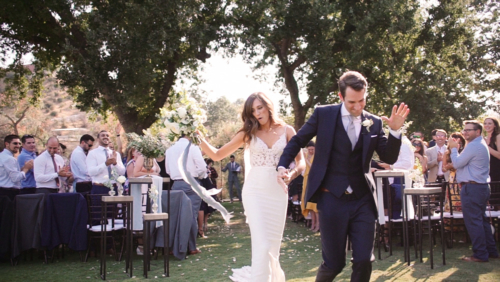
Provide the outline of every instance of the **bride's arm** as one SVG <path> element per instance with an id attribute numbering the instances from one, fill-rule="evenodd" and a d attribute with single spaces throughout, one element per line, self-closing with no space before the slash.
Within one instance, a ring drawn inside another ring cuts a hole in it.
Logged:
<path id="1" fill-rule="evenodd" d="M 244 141 L 243 140 L 244 136 L 244 132 L 239 131 L 230 141 L 219 149 L 216 148 L 211 145 L 205 140 L 200 132 L 197 132 L 200 137 L 200 147 L 212 160 L 217 161 L 223 159 L 231 154 L 244 145 Z"/>
<path id="2" fill-rule="evenodd" d="M 290 181 L 302 174 L 306 167 L 302 150 L 301 149 L 295 158 L 296 167 L 290 171 L 289 175 L 290 177 Z M 289 141 L 296 133 L 295 129 L 291 126 L 287 125 L 287 141 Z"/>

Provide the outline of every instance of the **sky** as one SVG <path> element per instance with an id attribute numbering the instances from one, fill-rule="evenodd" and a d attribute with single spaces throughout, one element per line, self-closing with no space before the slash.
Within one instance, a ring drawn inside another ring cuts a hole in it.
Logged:
<path id="1" fill-rule="evenodd" d="M 240 98 L 244 100 L 252 93 L 257 92 L 262 92 L 268 95 L 275 105 L 279 105 L 279 101 L 285 97 L 273 90 L 274 76 L 277 71 L 274 67 L 268 67 L 262 71 L 260 70 L 253 72 L 251 65 L 246 63 L 240 55 L 229 58 L 223 58 L 222 53 L 211 53 L 212 57 L 207 59 L 206 63 L 202 64 L 203 69 L 199 74 L 201 78 L 205 81 L 199 85 L 200 89 L 205 91 L 208 95 L 208 99 L 213 101 L 223 96 L 227 97 L 232 103 Z M 253 76 L 264 72 L 268 78 L 266 81 L 261 81 Z"/>

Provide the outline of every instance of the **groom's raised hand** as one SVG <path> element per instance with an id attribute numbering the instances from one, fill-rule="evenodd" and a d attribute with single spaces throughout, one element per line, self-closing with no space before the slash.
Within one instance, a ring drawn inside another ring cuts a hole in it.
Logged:
<path id="1" fill-rule="evenodd" d="M 406 104 L 402 103 L 398 106 L 394 104 L 390 118 L 385 117 L 387 116 L 381 116 L 382 120 L 386 122 L 389 127 L 393 130 L 399 130 L 404 124 L 405 120 L 408 115 L 410 111 L 410 110 Z"/>

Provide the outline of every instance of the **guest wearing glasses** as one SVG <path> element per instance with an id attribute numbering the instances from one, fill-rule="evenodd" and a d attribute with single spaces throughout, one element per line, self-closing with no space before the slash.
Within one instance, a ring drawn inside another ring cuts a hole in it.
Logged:
<path id="1" fill-rule="evenodd" d="M 436 146 L 433 147 L 426 150 L 426 154 L 428 158 L 428 162 L 427 165 L 429 170 L 428 175 L 428 182 L 436 182 L 440 183 L 444 182 L 448 182 L 449 178 L 449 172 L 444 172 L 442 169 L 442 162 L 444 154 L 447 148 L 446 143 L 447 136 L 447 132 L 441 129 L 437 129 L 436 136 Z"/>
<path id="2" fill-rule="evenodd" d="M 50 137 L 47 142 L 45 151 L 36 158 L 34 162 L 34 172 L 36 183 L 36 193 L 42 193 L 46 194 L 53 193 L 58 193 L 62 182 L 66 180 L 68 177 L 72 177 L 72 173 L 70 172 L 68 167 L 65 167 L 64 159 L 57 154 L 59 147 L 59 140 L 55 137 Z"/>
<path id="3" fill-rule="evenodd" d="M 92 182 L 90 177 L 88 173 L 87 165 L 86 161 L 88 152 L 93 146 L 95 140 L 90 134 L 84 134 L 80 139 L 80 144 L 73 151 L 70 158 L 70 164 L 71 170 L 74 176 L 74 183 L 73 187 L 74 191 L 81 193 L 89 193 L 92 188 Z"/>
<path id="4" fill-rule="evenodd" d="M 457 182 L 461 184 L 461 195 L 463 218 L 472 243 L 473 255 L 462 258 L 464 261 L 473 262 L 487 262 L 491 258 L 498 258 L 499 256 L 491 229 L 490 223 L 485 213 L 487 204 L 490 196 L 490 187 L 488 183 L 489 175 L 489 153 L 488 146 L 481 135 L 483 128 L 482 124 L 474 120 L 464 121 L 463 135 L 467 142 L 467 145 L 461 154 L 458 152 L 459 144 L 452 136 L 448 141 L 448 145 L 451 149 L 451 158 L 453 166 L 457 170 L 456 175 Z"/>
<path id="5" fill-rule="evenodd" d="M 4 142 L 5 149 L 0 153 L 0 195 L 8 196 L 12 200 L 14 200 L 15 196 L 18 195 L 21 188 L 21 181 L 26 178 L 26 174 L 33 166 L 33 161 L 31 160 L 27 161 L 21 169 L 17 161 L 13 156 L 18 152 L 21 147 L 21 142 L 19 136 L 15 135 L 9 135 L 5 137 Z"/>
<path id="6" fill-rule="evenodd" d="M 24 135 L 21 139 L 22 145 L 22 149 L 17 159 L 20 167 L 25 166 L 26 162 L 31 160 L 32 161 L 37 157 L 36 148 L 36 141 L 34 136 L 30 135 Z M 34 194 L 36 191 L 36 182 L 34 176 L 33 168 L 28 170 L 26 174 L 26 178 L 21 182 L 21 189 L 18 194 Z"/>

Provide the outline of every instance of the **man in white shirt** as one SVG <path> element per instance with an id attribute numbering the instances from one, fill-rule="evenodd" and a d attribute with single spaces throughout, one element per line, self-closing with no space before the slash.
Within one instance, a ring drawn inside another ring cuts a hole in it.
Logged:
<path id="1" fill-rule="evenodd" d="M 90 151 L 87 156 L 86 161 L 88 173 L 92 181 L 92 185 L 91 194 L 108 194 L 109 188 L 103 184 L 106 183 L 112 178 L 112 170 L 115 170 L 118 175 L 125 175 L 125 168 L 123 164 L 122 159 L 119 153 L 109 148 L 110 140 L 109 132 L 102 130 L 97 137 L 99 145 L 96 149 Z M 115 186 L 116 181 L 111 179 L 111 183 Z"/>
<path id="2" fill-rule="evenodd" d="M 192 205 L 193 217 L 188 244 L 189 254 L 194 255 L 202 252 L 196 248 L 196 238 L 198 231 L 197 219 L 202 199 L 192 190 L 190 185 L 183 180 L 179 170 L 178 161 L 181 155 L 189 143 L 189 137 L 181 137 L 175 144 L 168 149 L 165 154 L 166 155 L 165 166 L 166 171 L 174 182 L 171 190 L 179 190 L 184 192 L 190 198 Z M 205 178 L 207 170 L 205 161 L 203 159 L 201 151 L 198 146 L 191 145 L 189 151 L 187 163 L 187 169 L 193 177 L 197 177 L 199 179 Z"/>
<path id="3" fill-rule="evenodd" d="M 80 139 L 80 145 L 75 148 L 71 155 L 71 159 L 70 164 L 72 172 L 74 176 L 74 182 L 73 191 L 83 193 L 87 193 L 91 191 L 92 187 L 92 182 L 90 177 L 88 173 L 86 160 L 88 152 L 93 145 L 94 139 L 91 135 L 85 133 Z"/>
<path id="4" fill-rule="evenodd" d="M 58 193 L 62 181 L 66 181 L 67 177 L 71 177 L 72 173 L 69 171 L 69 167 L 65 167 L 65 163 L 63 158 L 60 155 L 56 154 L 59 147 L 59 140 L 55 137 L 50 137 L 47 142 L 45 151 L 36 158 L 34 162 L 34 174 L 36 182 L 36 193 Z"/>
<path id="5" fill-rule="evenodd" d="M 13 157 L 19 150 L 21 146 L 21 142 L 19 136 L 15 135 L 9 135 L 4 138 L 4 144 L 5 148 L 0 154 L 0 195 L 8 196 L 12 200 L 14 200 L 15 196 L 19 194 L 21 187 L 21 181 L 26 178 L 26 174 L 33 166 L 33 160 L 26 161 L 22 169 L 21 170 L 17 160 Z"/>
<path id="6" fill-rule="evenodd" d="M 428 182 L 437 182 L 441 183 L 446 181 L 447 182 L 449 178 L 449 171 L 445 173 L 442 169 L 442 161 L 447 148 L 446 144 L 447 135 L 446 131 L 437 128 L 436 132 L 436 136 L 435 140 L 437 145 L 426 150 L 426 154 L 428 158 L 427 166 L 428 168 Z"/>

